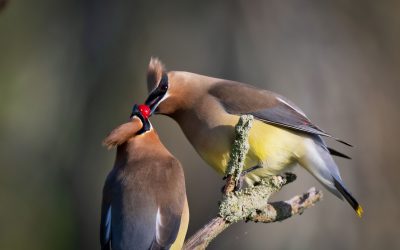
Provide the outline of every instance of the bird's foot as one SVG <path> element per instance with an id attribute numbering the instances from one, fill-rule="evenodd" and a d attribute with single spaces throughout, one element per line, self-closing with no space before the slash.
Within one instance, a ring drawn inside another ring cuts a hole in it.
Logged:
<path id="1" fill-rule="evenodd" d="M 222 193 L 226 193 L 227 190 L 230 190 L 237 191 L 243 188 L 244 177 L 249 173 L 260 168 L 262 168 L 262 166 L 257 165 L 255 166 L 254 166 L 242 171 L 239 176 L 238 180 L 235 184 L 231 182 L 232 178 L 233 177 L 229 175 L 223 177 L 223 180 L 227 180 L 227 178 L 230 178 L 227 182 L 231 183 L 231 184 L 228 185 L 233 189 L 230 189 L 227 185 L 222 186 L 221 191 Z M 233 186 L 234 184 L 234 187 L 231 186 Z"/>
<path id="2" fill-rule="evenodd" d="M 255 166 L 254 166 L 242 171 L 236 184 L 235 187 L 234 191 L 237 191 L 243 188 L 244 177 L 249 173 L 260 168 L 262 168 L 262 166 L 257 165 Z"/>

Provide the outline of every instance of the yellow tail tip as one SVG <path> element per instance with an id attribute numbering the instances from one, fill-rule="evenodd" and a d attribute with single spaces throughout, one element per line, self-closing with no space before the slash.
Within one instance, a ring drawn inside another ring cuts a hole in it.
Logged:
<path id="1" fill-rule="evenodd" d="M 356 210 L 356 212 L 359 218 L 360 217 L 361 219 L 363 212 L 364 212 L 362 207 L 359 205 Z"/>

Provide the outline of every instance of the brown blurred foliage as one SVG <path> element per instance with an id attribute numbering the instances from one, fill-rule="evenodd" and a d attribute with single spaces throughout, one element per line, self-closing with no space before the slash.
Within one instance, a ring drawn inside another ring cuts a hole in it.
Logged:
<path id="1" fill-rule="evenodd" d="M 5 8 L 9 1 L 7 0 L 0 0 L 0 11 L 1 11 Z"/>
<path id="2" fill-rule="evenodd" d="M 101 147 L 101 141 L 110 130 L 127 119 L 133 103 L 142 102 L 146 96 L 145 71 L 150 56 L 159 56 L 169 69 L 183 70 L 245 82 L 280 93 L 296 103 L 323 129 L 354 144 L 353 149 L 328 141 L 331 145 L 353 156 L 353 161 L 337 159 L 344 181 L 365 208 L 365 217 L 359 220 L 348 205 L 326 192 L 324 200 L 301 216 L 283 222 L 267 225 L 248 223 L 234 225 L 210 245 L 211 249 L 400 249 L 398 224 L 400 220 L 400 189 L 397 185 L 399 152 L 398 140 L 400 77 L 400 1 L 389 0 L 315 1 L 173 1 L 39 0 L 35 1 L 11 1 L 0 14 L 0 249 L 99 249 L 98 234 L 101 190 L 106 175 L 112 166 L 114 154 Z M 191 215 L 190 234 L 216 214 L 222 180 L 198 156 L 173 121 L 165 117 L 154 117 L 153 122 L 163 141 L 184 164 Z M 274 199 L 288 198 L 315 185 L 322 188 L 310 175 L 297 167 L 298 179 Z"/>

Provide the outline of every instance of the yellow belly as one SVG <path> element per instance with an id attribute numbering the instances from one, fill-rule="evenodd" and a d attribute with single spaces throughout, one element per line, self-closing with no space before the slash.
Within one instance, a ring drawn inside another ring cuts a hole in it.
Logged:
<path id="1" fill-rule="evenodd" d="M 278 174 L 295 164 L 299 156 L 303 151 L 303 145 L 304 137 L 292 131 L 279 127 L 267 124 L 261 121 L 255 120 L 249 134 L 249 140 L 250 148 L 246 160 L 244 169 L 258 165 L 262 166 L 263 168 L 250 173 L 247 178 L 255 181 L 261 176 Z M 208 143 L 204 147 L 198 148 L 198 150 L 203 159 L 217 171 L 224 175 L 228 161 L 234 134 L 234 128 L 239 118 L 238 116 L 230 116 L 229 119 L 225 119 L 225 125 L 211 130 L 207 138 Z"/>

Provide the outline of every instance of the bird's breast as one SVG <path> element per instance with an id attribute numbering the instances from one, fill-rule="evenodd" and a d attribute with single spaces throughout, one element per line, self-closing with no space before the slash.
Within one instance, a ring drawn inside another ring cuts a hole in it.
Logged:
<path id="1" fill-rule="evenodd" d="M 297 156 L 301 153 L 302 143 L 304 139 L 299 135 L 289 130 L 279 127 L 267 124 L 259 120 L 255 120 L 249 134 L 249 141 L 250 147 L 246 158 L 245 169 L 257 165 L 263 166 L 263 168 L 255 171 L 254 173 L 259 176 L 271 174 L 278 174 L 295 163 Z M 227 166 L 232 145 L 234 138 L 234 128 L 240 117 L 236 115 L 230 115 L 222 118 L 212 126 L 200 126 L 190 132 L 197 131 L 195 136 L 186 135 L 189 139 L 201 157 L 220 174 L 224 174 Z"/>

